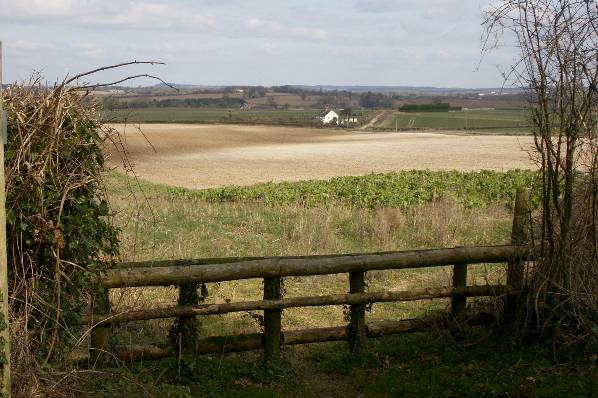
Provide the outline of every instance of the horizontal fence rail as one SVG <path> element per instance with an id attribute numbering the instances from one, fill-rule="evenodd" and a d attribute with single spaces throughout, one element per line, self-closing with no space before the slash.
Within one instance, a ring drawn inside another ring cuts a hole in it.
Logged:
<path id="1" fill-rule="evenodd" d="M 515 279 L 523 276 L 524 262 L 535 259 L 536 251 L 533 247 L 524 245 L 460 247 L 455 248 L 362 254 L 293 257 L 261 257 L 163 261 L 159 262 L 143 262 L 144 266 L 119 267 L 109 270 L 100 281 L 103 288 L 96 298 L 91 315 L 83 316 L 78 324 L 91 326 L 91 346 L 88 354 L 73 362 L 79 362 L 85 358 L 95 364 L 110 358 L 121 360 L 156 359 L 172 355 L 218 353 L 263 349 L 265 359 L 271 360 L 280 356 L 282 346 L 318 342 L 347 340 L 353 354 L 361 353 L 368 337 L 430 330 L 430 319 L 422 319 L 366 323 L 366 305 L 371 303 L 409 301 L 442 298 L 451 298 L 451 315 L 455 321 L 463 322 L 468 297 L 513 297 L 522 293 L 522 282 Z M 365 271 L 419 268 L 439 266 L 453 266 L 453 286 L 447 287 L 414 289 L 406 291 L 365 292 Z M 114 347 L 109 346 L 110 327 L 122 323 L 165 318 L 178 318 L 178 324 L 188 325 L 179 334 L 179 350 L 169 346 L 142 346 L 138 345 Z M 108 288 L 179 285 L 180 295 L 178 305 L 110 314 L 107 292 Z M 253 311 L 264 311 L 263 333 L 258 333 L 230 336 L 201 337 L 195 324 L 197 316 Z M 349 305 L 349 322 L 348 326 L 285 331 L 281 327 L 282 310 L 289 308 L 324 306 Z M 242 280 L 253 278 L 264 278 L 264 300 L 216 304 L 197 302 L 197 289 L 201 283 Z M 286 276 L 310 276 L 349 273 L 350 293 L 300 297 L 282 297 L 282 278 Z M 482 263 L 508 263 L 507 285 L 467 286 L 468 266 Z M 445 327 L 447 322 L 434 322 L 435 327 Z"/>
<path id="2" fill-rule="evenodd" d="M 468 297 L 504 297 L 503 314 L 513 314 L 523 294 L 526 262 L 535 260 L 539 251 L 529 244 L 529 192 L 517 191 L 510 245 L 448 248 L 394 252 L 282 257 L 243 257 L 152 261 L 117 264 L 99 277 L 100 287 L 93 301 L 91 314 L 82 317 L 77 324 L 91 326 L 90 347 L 86 354 L 72 361 L 86 360 L 96 365 L 112 357 L 121 360 L 155 359 L 173 355 L 219 353 L 263 349 L 266 361 L 280 357 L 282 346 L 318 342 L 347 340 L 352 355 L 362 353 L 368 338 L 392 334 L 428 331 L 434 328 L 452 329 L 452 325 L 472 322 L 472 318 L 466 315 Z M 452 286 L 446 287 L 413 289 L 406 291 L 366 292 L 366 275 L 367 271 L 397 270 L 441 266 L 452 266 Z M 171 333 L 176 337 L 176 344 L 143 346 L 137 345 L 110 347 L 109 340 L 112 326 L 122 323 L 164 318 L 177 318 Z M 179 296 L 177 305 L 173 306 L 115 313 L 110 310 L 108 289 L 133 287 L 178 285 Z M 450 312 L 441 317 L 366 323 L 367 304 L 421 300 L 451 298 Z M 263 310 L 263 332 L 231 336 L 203 337 L 199 335 L 198 316 Z M 344 326 L 286 331 L 281 328 L 283 311 L 288 308 L 329 306 L 342 305 L 348 306 L 348 324 Z M 198 291 L 200 284 L 250 279 L 263 278 L 263 300 L 220 303 L 202 303 Z M 348 293 L 299 297 L 284 297 L 283 277 L 326 275 L 330 274 L 348 274 Z M 469 266 L 482 263 L 506 263 L 506 285 L 467 286 Z"/>
<path id="3" fill-rule="evenodd" d="M 206 283 L 248 279 L 294 276 L 308 276 L 381 270 L 432 267 L 465 263 L 497 263 L 533 258 L 533 250 L 526 246 L 507 245 L 501 246 L 465 247 L 397 252 L 393 253 L 294 258 L 277 257 L 228 263 L 212 264 L 191 264 L 183 266 L 174 266 L 116 269 L 110 269 L 99 279 L 104 288 L 114 288 L 152 286 L 164 286 L 194 283 Z"/>
<path id="4" fill-rule="evenodd" d="M 197 339 L 197 343 L 194 352 L 199 355 L 238 352 L 257 350 L 264 348 L 265 335 L 261 333 L 248 333 L 235 335 L 203 337 Z M 366 337 L 373 338 L 393 335 L 446 329 L 450 324 L 450 320 L 445 317 L 426 317 L 424 318 L 408 319 L 397 321 L 383 321 L 365 324 L 365 331 Z M 347 327 L 340 326 L 286 331 L 281 332 L 281 343 L 286 346 L 337 341 L 345 341 L 349 340 L 350 333 Z M 178 355 L 173 347 L 166 345 L 145 345 L 133 344 L 131 345 L 120 345 L 113 347 L 109 350 L 109 355 L 113 358 L 120 361 L 133 361 L 159 359 Z M 90 354 L 85 350 L 80 350 L 71 354 L 67 360 L 72 363 L 83 363 L 89 360 Z M 489 323 L 489 317 L 477 316 L 467 320 L 469 325 L 483 325 Z"/>
<path id="5" fill-rule="evenodd" d="M 216 304 L 203 304 L 192 306 L 174 306 L 144 310 L 129 311 L 110 315 L 98 315 L 82 317 L 78 323 L 84 325 L 91 323 L 96 324 L 115 324 L 145 320 L 204 315 L 210 315 L 261 310 L 277 310 L 290 308 L 340 305 L 354 305 L 385 302 L 412 301 L 438 298 L 498 296 L 516 294 L 521 292 L 508 286 L 502 285 L 485 285 L 481 286 L 429 288 L 416 289 L 408 291 L 359 293 L 301 297 L 284 298 L 276 300 L 263 300 Z"/>

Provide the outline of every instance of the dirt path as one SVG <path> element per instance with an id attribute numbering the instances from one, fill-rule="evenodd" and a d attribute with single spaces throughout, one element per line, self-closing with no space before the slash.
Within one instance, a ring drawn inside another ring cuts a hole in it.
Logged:
<path id="1" fill-rule="evenodd" d="M 366 130 L 372 127 L 382 119 L 386 117 L 388 115 L 389 111 L 382 111 L 375 116 L 365 125 L 360 127 L 359 130 Z"/>
<path id="2" fill-rule="evenodd" d="M 203 188 L 230 185 L 248 185 L 260 182 L 324 179 L 345 175 L 363 175 L 368 173 L 410 169 L 431 169 L 436 170 L 455 169 L 464 170 L 528 168 L 532 166 L 525 151 L 533 143 L 530 136 L 483 136 L 440 134 L 428 132 L 406 133 L 387 133 L 343 132 L 336 130 L 263 126 L 160 124 L 142 125 L 143 135 L 134 127 L 117 126 L 123 131 L 129 154 L 139 176 L 144 179 L 164 184 L 194 188 Z M 118 166 L 116 156 L 112 153 L 112 164 Z M 153 144 L 148 144 L 145 137 Z"/>

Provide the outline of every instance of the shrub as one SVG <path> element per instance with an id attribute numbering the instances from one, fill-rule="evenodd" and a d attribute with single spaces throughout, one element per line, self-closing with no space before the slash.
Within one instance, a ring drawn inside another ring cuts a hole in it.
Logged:
<path id="1" fill-rule="evenodd" d="M 92 276 L 103 271 L 107 263 L 115 258 L 118 252 L 117 230 L 111 223 L 109 206 L 102 188 L 102 173 L 104 169 L 102 146 L 106 139 L 113 138 L 113 131 L 97 123 L 98 115 L 79 89 L 62 84 L 48 90 L 38 78 L 26 85 L 14 85 L 8 88 L 3 102 L 8 114 L 8 140 L 5 153 L 7 234 L 11 322 L 26 330 L 24 342 L 13 344 L 13 348 L 41 354 L 47 359 L 59 352 L 58 348 L 64 344 L 69 317 L 89 302 L 89 293 L 93 290 Z M 24 360 L 23 355 L 12 355 L 16 360 Z"/>

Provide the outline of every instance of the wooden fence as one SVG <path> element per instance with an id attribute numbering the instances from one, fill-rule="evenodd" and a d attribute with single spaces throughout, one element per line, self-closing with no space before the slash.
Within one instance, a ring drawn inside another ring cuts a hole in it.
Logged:
<path id="1" fill-rule="evenodd" d="M 505 309 L 511 310 L 524 286 L 524 263 L 534 258 L 534 251 L 527 243 L 529 208 L 529 195 L 519 190 L 516 201 L 511 246 L 468 247 L 381 253 L 291 257 L 261 257 L 155 261 L 119 264 L 101 277 L 102 290 L 97 296 L 91 314 L 83 318 L 81 323 L 92 327 L 89 357 L 94 362 L 112 356 L 121 360 L 153 359 L 185 353 L 205 354 L 262 349 L 267 360 L 279 357 L 282 346 L 319 342 L 348 340 L 351 352 L 357 353 L 362 350 L 368 337 L 427 330 L 448 326 L 430 318 L 366 323 L 366 305 L 371 303 L 407 301 L 440 298 L 451 298 L 451 316 L 458 320 L 464 316 L 468 297 L 493 296 L 506 296 Z M 424 288 L 407 291 L 365 292 L 366 271 L 406 269 L 444 266 L 453 265 L 452 286 L 437 288 Z M 110 329 L 120 323 L 174 317 L 178 322 L 178 343 L 153 346 L 136 345 L 109 347 Z M 179 304 L 174 306 L 117 313 L 111 313 L 107 290 L 114 288 L 179 285 Z M 263 310 L 263 333 L 208 337 L 199 337 L 196 325 L 196 316 Z M 282 311 L 287 308 L 321 306 L 349 305 L 349 322 L 346 326 L 285 331 L 281 327 Z M 264 281 L 263 300 L 200 305 L 197 291 L 198 285 L 203 283 L 242 280 L 261 277 Z M 283 298 L 282 277 L 324 275 L 348 273 L 349 279 L 348 294 Z M 468 266 L 482 263 L 508 263 L 506 285 L 466 286 Z"/>

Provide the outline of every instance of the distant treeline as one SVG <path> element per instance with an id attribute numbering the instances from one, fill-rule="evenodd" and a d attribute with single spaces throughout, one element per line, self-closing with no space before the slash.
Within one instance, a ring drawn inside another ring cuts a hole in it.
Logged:
<path id="1" fill-rule="evenodd" d="M 197 107 L 218 108 L 239 108 L 245 104 L 245 100 L 241 98 L 231 98 L 226 96 L 219 98 L 196 98 L 174 99 L 163 99 L 159 100 L 153 99 L 143 99 L 128 101 L 119 101 L 111 99 L 106 99 L 104 102 L 104 107 L 108 109 L 135 109 L 155 107 L 160 108 L 180 107 L 189 108 Z"/>
<path id="2" fill-rule="evenodd" d="M 454 107 L 447 103 L 431 103 L 427 104 L 404 104 L 398 109 L 403 112 L 447 112 L 451 110 L 461 110 L 461 107 Z"/>
<path id="3" fill-rule="evenodd" d="M 371 109 L 376 109 L 385 108 L 389 109 L 394 107 L 393 95 L 388 95 L 381 93 L 368 92 L 360 95 L 359 99 L 359 103 L 362 108 Z"/>

